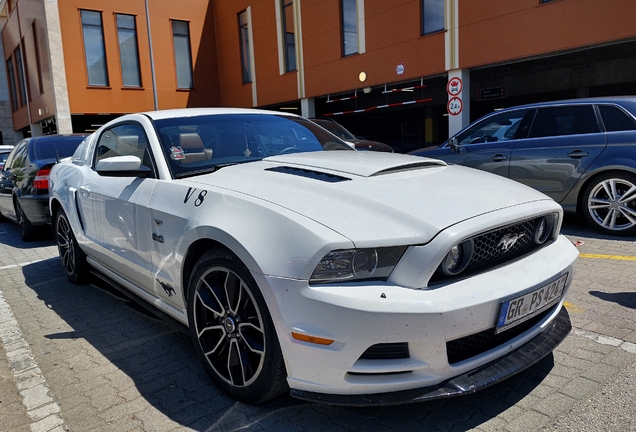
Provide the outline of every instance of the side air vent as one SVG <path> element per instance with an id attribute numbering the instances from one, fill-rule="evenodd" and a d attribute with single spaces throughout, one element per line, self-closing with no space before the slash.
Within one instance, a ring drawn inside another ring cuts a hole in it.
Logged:
<path id="1" fill-rule="evenodd" d="M 279 167 L 269 168 L 265 170 L 275 172 L 293 175 L 312 179 L 332 183 L 334 183 L 351 180 L 351 179 L 344 177 L 336 175 L 311 170 L 292 167 L 280 166 Z"/>

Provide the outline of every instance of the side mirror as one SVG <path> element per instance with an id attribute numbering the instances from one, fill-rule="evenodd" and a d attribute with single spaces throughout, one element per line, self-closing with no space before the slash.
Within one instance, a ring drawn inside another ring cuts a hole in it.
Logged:
<path id="1" fill-rule="evenodd" d="M 140 158 L 135 156 L 129 155 L 131 156 L 117 156 L 99 160 L 96 166 L 96 170 L 99 175 L 117 177 L 148 177 L 152 172 L 148 167 L 142 166 Z"/>
<path id="2" fill-rule="evenodd" d="M 449 146 L 451 150 L 452 153 L 458 152 L 459 146 L 457 138 L 457 137 L 454 136 L 449 139 Z"/>

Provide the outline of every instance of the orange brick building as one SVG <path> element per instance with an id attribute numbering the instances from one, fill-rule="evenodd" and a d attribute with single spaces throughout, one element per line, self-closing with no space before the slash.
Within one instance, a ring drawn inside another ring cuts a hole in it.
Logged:
<path id="1" fill-rule="evenodd" d="M 450 133 L 494 109 L 533 101 L 601 95 L 636 94 L 633 72 L 636 61 L 636 8 L 631 0 L 391 0 L 140 0 L 1 0 L 2 38 L 7 75 L 5 96 L 0 89 L 0 109 L 10 110 L 11 126 L 1 126 L 5 143 L 16 130 L 18 135 L 91 130 L 115 116 L 129 112 L 178 107 L 235 106 L 290 110 L 308 116 L 330 116 L 354 132 L 388 142 L 400 151 L 443 142 Z"/>

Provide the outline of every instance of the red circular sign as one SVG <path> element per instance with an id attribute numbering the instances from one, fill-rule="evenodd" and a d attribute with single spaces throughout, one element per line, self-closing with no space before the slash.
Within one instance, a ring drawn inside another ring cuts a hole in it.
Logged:
<path id="1" fill-rule="evenodd" d="M 461 93 L 463 86 L 462 80 L 461 79 L 457 77 L 452 77 L 454 78 L 450 78 L 447 84 L 447 90 L 448 94 L 452 96 L 456 96 Z"/>
<path id="2" fill-rule="evenodd" d="M 399 76 L 403 75 L 405 71 L 405 65 L 401 62 L 397 64 L 395 71 L 395 73 Z"/>
<path id="3" fill-rule="evenodd" d="M 455 116 L 461 113 L 463 107 L 463 103 L 460 97 L 453 97 L 449 99 L 447 106 L 447 110 L 449 114 Z"/>

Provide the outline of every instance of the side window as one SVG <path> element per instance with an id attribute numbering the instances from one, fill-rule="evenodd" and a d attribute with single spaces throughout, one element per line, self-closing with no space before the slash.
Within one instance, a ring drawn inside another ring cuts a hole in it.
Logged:
<path id="1" fill-rule="evenodd" d="M 600 112 L 607 132 L 635 130 L 636 128 L 636 123 L 633 118 L 615 106 L 606 106 L 602 105 L 598 107 Z"/>
<path id="2" fill-rule="evenodd" d="M 537 113 L 529 134 L 529 138 L 533 138 L 596 133 L 600 131 L 592 105 L 582 105 L 580 106 L 571 106 L 540 108 Z"/>
<path id="3" fill-rule="evenodd" d="M 153 169 L 147 137 L 142 127 L 138 124 L 129 123 L 116 126 L 103 132 L 99 138 L 96 146 L 94 160 L 94 166 L 101 160 L 117 156 L 136 156 L 142 161 L 142 165 L 146 166 L 151 169 Z"/>
<path id="4" fill-rule="evenodd" d="M 503 113 L 493 116 L 478 123 L 468 129 L 458 136 L 458 144 L 465 145 L 497 141 L 504 141 L 513 139 L 517 136 L 517 132 L 522 121 L 528 110 L 516 110 L 509 112 Z"/>
<path id="5" fill-rule="evenodd" d="M 24 167 L 26 162 L 27 157 L 28 141 L 23 141 L 19 143 L 16 150 L 10 158 L 11 160 L 7 161 L 7 166 L 10 166 L 11 169 L 16 169 Z"/>

